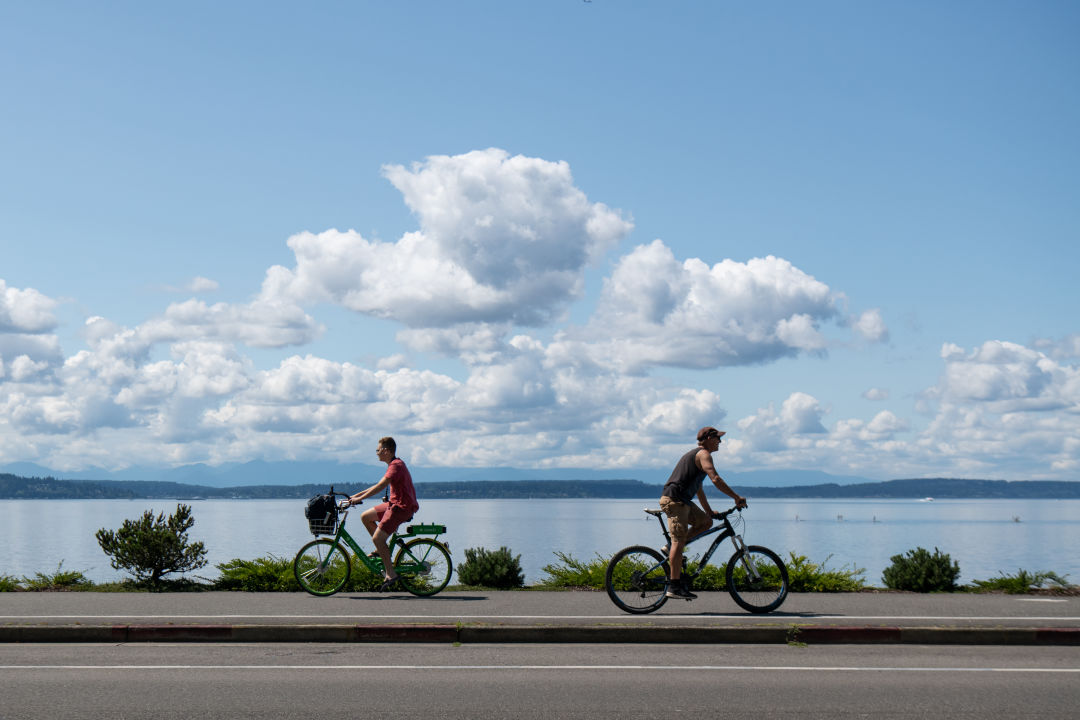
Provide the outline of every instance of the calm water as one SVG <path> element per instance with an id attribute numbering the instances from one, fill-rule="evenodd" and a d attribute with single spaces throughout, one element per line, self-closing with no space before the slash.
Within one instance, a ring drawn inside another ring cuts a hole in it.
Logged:
<path id="1" fill-rule="evenodd" d="M 881 573 L 890 563 L 890 557 L 918 546 L 941 549 L 959 563 L 963 582 L 1026 570 L 1052 570 L 1080 583 L 1080 500 L 933 500 L 773 500 L 756 500 L 746 513 L 743 534 L 748 543 L 769 546 L 786 558 L 790 550 L 833 568 L 864 567 L 867 584 L 881 586 Z M 455 566 L 464 560 L 464 548 L 506 546 L 519 555 L 528 583 L 541 579 L 544 566 L 556 560 L 555 552 L 568 553 L 581 560 L 604 557 L 629 544 L 659 545 L 661 538 L 657 522 L 641 510 L 657 504 L 644 500 L 427 500 L 413 521 L 446 523 Z M 96 582 L 118 579 L 124 575 L 112 569 L 93 536 L 98 528 L 117 529 L 125 519 L 139 517 L 144 510 L 173 512 L 177 501 L 117 500 L 0 500 L 0 575 L 22 576 L 54 572 L 62 560 L 64 569 L 79 570 Z M 209 578 L 217 575 L 215 563 L 271 555 L 291 558 L 310 537 L 303 514 L 304 500 L 206 500 L 190 502 L 196 522 L 189 536 L 206 544 L 210 564 L 196 574 Z M 358 537 L 366 536 L 355 509 L 348 524 Z M 726 546 L 717 552 L 723 563 L 730 554 Z"/>

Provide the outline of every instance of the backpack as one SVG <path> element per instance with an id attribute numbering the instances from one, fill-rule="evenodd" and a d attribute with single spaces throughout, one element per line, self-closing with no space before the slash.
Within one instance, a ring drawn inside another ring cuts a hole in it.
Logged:
<path id="1" fill-rule="evenodd" d="M 308 519 L 310 531 L 315 534 L 330 534 L 334 532 L 337 519 L 337 507 L 334 496 L 329 494 L 312 496 L 307 503 L 304 516 Z"/>

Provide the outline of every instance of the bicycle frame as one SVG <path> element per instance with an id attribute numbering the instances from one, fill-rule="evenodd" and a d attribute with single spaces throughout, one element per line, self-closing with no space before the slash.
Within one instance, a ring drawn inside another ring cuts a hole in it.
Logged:
<path id="1" fill-rule="evenodd" d="M 720 525 L 709 529 L 690 539 L 685 543 L 686 547 L 710 535 L 718 534 L 707 551 L 703 554 L 698 562 L 696 572 L 686 574 L 692 579 L 697 577 L 708 563 L 715 551 L 724 540 L 730 537 L 737 551 L 745 550 L 746 545 L 741 535 L 736 532 L 730 521 L 728 516 L 738 508 L 732 508 L 719 514 Z M 667 526 L 664 521 L 662 512 L 653 511 L 648 514 L 653 514 L 659 522 L 668 547 L 670 547 L 671 539 Z M 760 575 L 751 558 L 744 554 L 743 559 L 744 565 L 753 578 L 759 579 Z M 685 565 L 685 549 L 684 551 L 684 567 Z"/>
<path id="2" fill-rule="evenodd" d="M 382 559 L 379 557 L 371 558 L 346 529 L 345 524 L 349 511 L 345 509 L 339 517 L 337 532 L 332 536 L 335 543 L 344 540 L 346 545 L 352 549 L 356 557 L 373 573 L 381 575 L 384 571 Z M 388 547 L 392 556 L 396 546 L 400 542 L 404 542 L 414 535 L 404 535 L 394 532 L 388 539 Z M 395 565 L 395 569 L 406 572 L 422 569 L 413 565 L 413 563 Z M 439 533 L 432 533 L 434 539 L 449 550 L 448 544 L 438 539 Z M 413 557 L 414 563 L 417 558 Z M 329 555 L 326 561 L 329 562 Z"/>

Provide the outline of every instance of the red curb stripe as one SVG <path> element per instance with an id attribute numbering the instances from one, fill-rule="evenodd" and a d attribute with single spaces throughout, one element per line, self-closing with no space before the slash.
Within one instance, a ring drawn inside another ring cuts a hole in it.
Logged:
<path id="1" fill-rule="evenodd" d="M 1036 641 L 1041 644 L 1049 644 L 1080 645 L 1080 628 L 1037 628 L 1034 633 Z"/>

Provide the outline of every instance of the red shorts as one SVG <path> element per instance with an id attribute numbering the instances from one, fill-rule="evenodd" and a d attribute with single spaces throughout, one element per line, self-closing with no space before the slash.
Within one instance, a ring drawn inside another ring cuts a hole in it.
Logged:
<path id="1" fill-rule="evenodd" d="M 395 506 L 385 502 L 378 505 L 374 508 L 379 518 L 378 523 L 379 528 L 388 534 L 394 533 L 402 523 L 411 520 L 413 516 L 413 512 L 399 506 Z"/>

